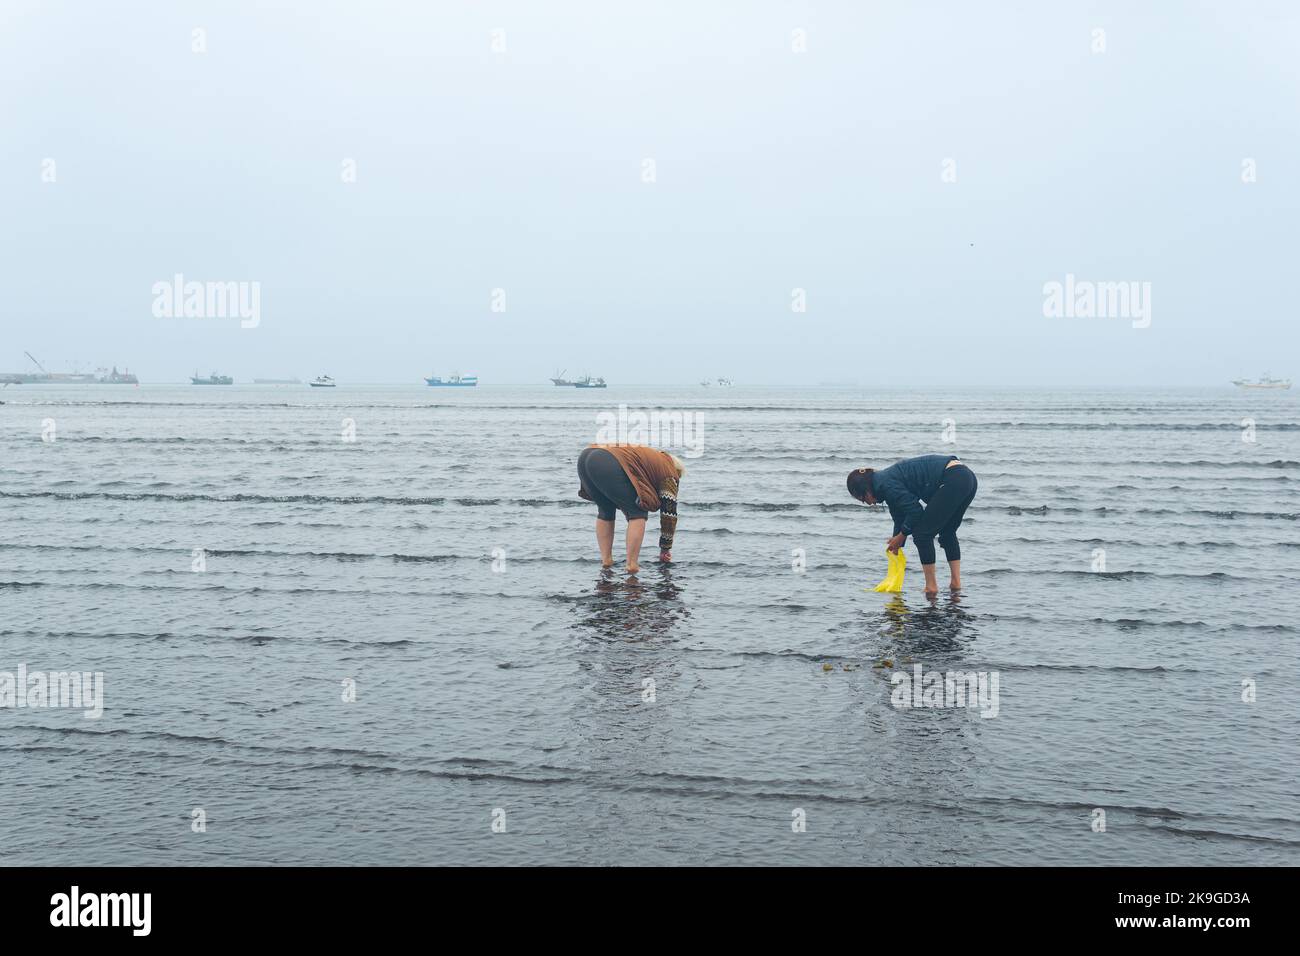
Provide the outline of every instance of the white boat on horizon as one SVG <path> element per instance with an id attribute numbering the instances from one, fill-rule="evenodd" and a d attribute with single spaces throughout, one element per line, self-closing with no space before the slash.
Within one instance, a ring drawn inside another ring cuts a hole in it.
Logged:
<path id="1" fill-rule="evenodd" d="M 335 379 L 327 375 L 321 375 L 309 383 L 309 387 L 326 387 L 331 388 L 336 387 Z"/>

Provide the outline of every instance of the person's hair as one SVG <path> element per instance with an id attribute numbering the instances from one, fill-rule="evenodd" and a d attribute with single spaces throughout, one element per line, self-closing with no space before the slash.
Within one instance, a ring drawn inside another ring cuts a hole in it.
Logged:
<path id="1" fill-rule="evenodd" d="M 686 472 L 686 466 L 682 460 L 675 455 L 667 453 L 677 471 L 677 474 L 679 478 L 683 477 Z"/>
<path id="2" fill-rule="evenodd" d="M 865 500 L 866 494 L 872 490 L 872 481 L 875 469 L 869 468 L 859 468 L 850 472 L 847 478 L 846 483 L 849 494 L 856 499 Z"/>

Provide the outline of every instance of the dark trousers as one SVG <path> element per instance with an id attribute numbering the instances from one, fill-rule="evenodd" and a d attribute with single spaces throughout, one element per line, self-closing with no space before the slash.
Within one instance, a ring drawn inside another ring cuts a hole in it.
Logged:
<path id="1" fill-rule="evenodd" d="M 589 494 L 598 507 L 598 518 L 613 522 L 616 510 L 622 510 L 627 519 L 646 518 L 648 514 L 639 504 L 635 487 L 618 461 L 608 450 L 588 447 L 580 453 L 577 464 L 578 474 L 582 488 Z"/>
<path id="2" fill-rule="evenodd" d="M 921 517 L 911 531 L 922 565 L 934 565 L 936 558 L 934 540 L 936 535 L 948 561 L 960 560 L 960 548 L 956 533 L 971 502 L 975 496 L 978 484 L 975 474 L 966 465 L 956 465 L 945 469 L 938 491 L 927 505 Z"/>

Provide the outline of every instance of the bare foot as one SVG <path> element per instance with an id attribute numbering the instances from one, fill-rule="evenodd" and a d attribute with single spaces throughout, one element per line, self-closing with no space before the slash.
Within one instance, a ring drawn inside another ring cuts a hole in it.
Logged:
<path id="1" fill-rule="evenodd" d="M 950 591 L 956 592 L 961 590 L 961 585 L 960 581 L 951 581 L 950 584 Z"/>
<path id="2" fill-rule="evenodd" d="M 937 596 L 938 590 L 937 585 L 926 585 L 924 592 L 925 595 L 930 597 Z"/>
<path id="3" fill-rule="evenodd" d="M 635 574 L 639 572 L 639 564 L 629 563 L 627 567 L 628 574 Z"/>
<path id="4" fill-rule="evenodd" d="M 613 566 L 614 562 L 612 558 L 608 559 L 602 559 L 602 568 L 609 568 Z"/>

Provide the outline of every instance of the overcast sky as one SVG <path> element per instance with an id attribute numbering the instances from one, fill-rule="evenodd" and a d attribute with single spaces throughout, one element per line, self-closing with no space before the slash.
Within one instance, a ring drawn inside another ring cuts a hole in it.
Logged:
<path id="1" fill-rule="evenodd" d="M 1300 215 L 1300 3 L 1082 2 L 534 2 L 75 2 L 0 0 L 0 372 L 27 369 L 26 349 L 52 369 L 127 364 L 147 381 L 179 381 L 196 369 L 248 377 L 331 374 L 343 382 L 418 382 L 422 375 L 477 372 L 485 382 L 543 382 L 559 367 L 629 383 L 685 383 L 726 374 L 742 384 L 839 381 L 881 386 L 1220 385 L 1241 374 L 1296 374 L 1300 327 L 1295 298 Z M 180 272 L 187 280 L 260 282 L 260 321 L 155 317 L 153 285 Z M 1076 280 L 1150 282 L 1150 327 L 1123 318 L 1045 317 L 1043 285 Z M 792 311 L 792 290 L 806 289 L 806 313 Z M 493 289 L 504 290 L 505 311 L 493 311 Z"/>

